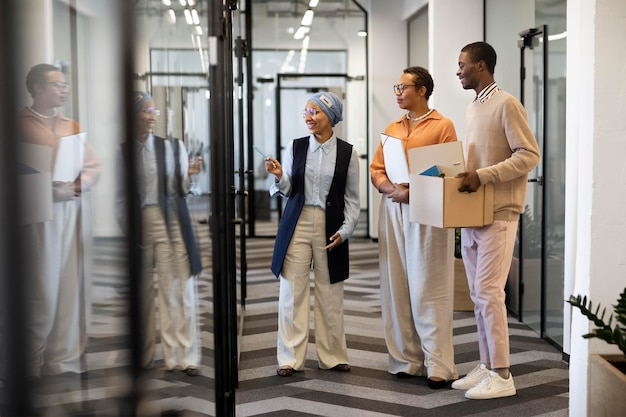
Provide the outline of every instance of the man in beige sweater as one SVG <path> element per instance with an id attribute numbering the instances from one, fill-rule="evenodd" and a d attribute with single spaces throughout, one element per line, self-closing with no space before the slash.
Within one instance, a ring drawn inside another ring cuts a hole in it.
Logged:
<path id="1" fill-rule="evenodd" d="M 494 223 L 488 226 L 462 229 L 461 248 L 476 319 L 479 342 L 480 363 L 469 374 L 453 383 L 452 388 L 466 390 L 465 397 L 471 399 L 486 399 L 513 396 L 516 392 L 510 369 L 508 324 L 504 290 L 511 262 L 518 225 L 519 215 L 523 213 L 528 173 L 539 163 L 540 155 L 538 145 L 529 125 L 524 107 L 518 100 L 498 87 L 494 79 L 497 52 L 486 42 L 475 42 L 465 46 L 460 53 L 457 74 L 464 89 L 476 91 L 476 97 L 467 109 L 465 151 L 468 171 L 460 174 L 464 179 L 459 191 L 474 192 L 480 185 L 491 183 L 494 189 Z"/>

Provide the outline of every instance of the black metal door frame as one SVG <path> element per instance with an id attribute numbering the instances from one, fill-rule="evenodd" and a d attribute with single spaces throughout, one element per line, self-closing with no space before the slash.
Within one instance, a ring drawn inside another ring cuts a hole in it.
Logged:
<path id="1" fill-rule="evenodd" d="M 208 49 L 209 57 L 209 74 L 211 98 L 210 109 L 211 182 L 212 186 L 211 199 L 212 205 L 211 226 L 213 273 L 214 332 L 215 348 L 214 355 L 216 416 L 235 416 L 235 390 L 237 386 L 237 323 L 237 303 L 236 284 L 237 278 L 236 255 L 236 233 L 235 200 L 237 193 L 234 182 L 234 138 L 233 113 L 234 109 L 233 86 L 232 12 L 237 9 L 237 0 L 210 0 Z"/>
<path id="2" fill-rule="evenodd" d="M 548 28 L 546 24 L 535 28 L 530 28 L 519 33 L 518 47 L 520 48 L 520 100 L 523 106 L 525 102 L 525 83 L 527 74 L 525 60 L 525 51 L 532 50 L 542 41 L 542 59 L 543 69 L 542 88 L 543 92 L 541 110 L 543 111 L 542 124 L 543 149 L 541 154 L 544 154 L 548 143 L 547 137 L 548 133 L 548 127 L 546 121 L 548 117 L 548 44 L 547 40 L 548 34 Z M 541 187 L 541 246 L 540 252 L 541 266 L 541 275 L 540 279 L 541 285 L 540 316 L 540 335 L 543 339 L 545 333 L 546 311 L 546 249 L 545 218 L 543 214 L 546 210 L 546 190 L 543 186 L 545 161 L 541 171 L 536 178 L 529 178 L 528 183 L 535 183 Z M 524 220 L 523 215 L 520 219 L 518 234 L 519 244 L 519 258 L 518 319 L 523 322 L 524 318 L 523 308 L 524 304 L 524 253 L 523 249 L 524 233 Z"/>

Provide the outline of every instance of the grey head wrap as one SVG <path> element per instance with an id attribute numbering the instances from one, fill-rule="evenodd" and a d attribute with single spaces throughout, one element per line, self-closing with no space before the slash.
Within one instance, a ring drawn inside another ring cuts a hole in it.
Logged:
<path id="1" fill-rule="evenodd" d="M 154 99 L 148 94 L 148 93 L 140 91 L 135 91 L 134 96 L 134 100 L 133 102 L 135 114 L 139 113 L 143 108 L 146 102 Z"/>
<path id="2" fill-rule="evenodd" d="M 312 101 L 320 107 L 320 108 L 328 117 L 333 128 L 337 123 L 343 120 L 342 115 L 342 110 L 343 106 L 339 98 L 334 94 L 330 92 L 320 92 L 313 95 L 309 100 Z"/>

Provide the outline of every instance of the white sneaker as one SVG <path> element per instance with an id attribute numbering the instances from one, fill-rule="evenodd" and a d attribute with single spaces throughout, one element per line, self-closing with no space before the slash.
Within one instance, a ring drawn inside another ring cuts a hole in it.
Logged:
<path id="1" fill-rule="evenodd" d="M 489 371 L 490 370 L 483 364 L 478 365 L 464 377 L 457 380 L 453 382 L 451 386 L 453 389 L 464 390 L 468 390 L 474 387 L 485 378 Z"/>
<path id="2" fill-rule="evenodd" d="M 516 390 L 514 384 L 512 375 L 510 373 L 507 379 L 502 378 L 497 372 L 490 371 L 484 379 L 477 385 L 466 392 L 465 397 L 469 399 L 490 399 L 513 396 L 516 395 Z"/>

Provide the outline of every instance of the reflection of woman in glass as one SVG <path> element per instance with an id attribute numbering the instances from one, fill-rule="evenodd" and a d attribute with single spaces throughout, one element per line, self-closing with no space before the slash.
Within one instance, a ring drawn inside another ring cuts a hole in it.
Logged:
<path id="1" fill-rule="evenodd" d="M 348 278 L 348 240 L 356 227 L 360 209 L 358 156 L 353 146 L 335 137 L 333 128 L 342 118 L 342 105 L 337 96 L 326 91 L 311 96 L 302 115 L 311 135 L 290 142 L 281 165 L 275 158 L 266 158 L 266 170 L 276 178 L 269 193 L 289 197 L 279 226 L 272 263 L 272 272 L 280 278 L 279 317 L 277 342 L 278 376 L 290 376 L 304 368 L 309 334 L 309 307 L 310 272 L 312 264 L 315 278 L 314 302 L 315 340 L 319 368 L 340 371 L 349 371 L 343 316 L 343 281 Z"/>
<path id="2" fill-rule="evenodd" d="M 197 297 L 195 276 L 201 272 L 200 259 L 185 198 L 189 184 L 188 176 L 189 160 L 183 144 L 175 139 L 171 141 L 152 134 L 159 113 L 151 96 L 143 92 L 136 92 L 134 103 L 136 118 L 136 140 L 124 143 L 122 149 L 124 155 L 131 151 L 135 151 L 139 188 L 136 194 L 141 210 L 143 273 L 142 280 L 144 299 L 142 310 L 146 326 L 143 357 L 143 366 L 147 368 L 153 367 L 155 339 L 153 271 L 156 266 L 158 277 L 158 303 L 160 322 L 161 340 L 166 370 L 182 369 L 189 376 L 197 376 L 201 353 L 197 317 Z M 125 227 L 126 208 L 123 187 L 118 187 L 117 217 L 121 225 Z"/>
<path id="3" fill-rule="evenodd" d="M 30 311 L 29 340 L 34 350 L 34 358 L 28 369 L 29 376 L 34 379 L 42 375 L 54 375 L 70 372 L 83 372 L 80 362 L 86 343 L 85 325 L 84 280 L 81 257 L 84 231 L 81 227 L 82 194 L 95 184 L 101 168 L 89 144 L 83 143 L 77 134 L 81 130 L 76 122 L 60 114 L 56 109 L 63 106 L 68 99 L 69 85 L 59 68 L 46 64 L 39 64 L 30 69 L 26 79 L 26 86 L 33 99 L 32 105 L 24 107 L 19 116 L 22 138 L 24 142 L 50 148 L 54 156 L 50 162 L 50 171 L 54 172 L 56 156 L 61 138 L 71 141 L 84 149 L 84 159 L 78 175 L 73 179 L 53 177 L 52 191 L 53 205 L 52 219 L 26 225 L 24 230 L 29 252 L 29 287 L 31 299 Z"/>

